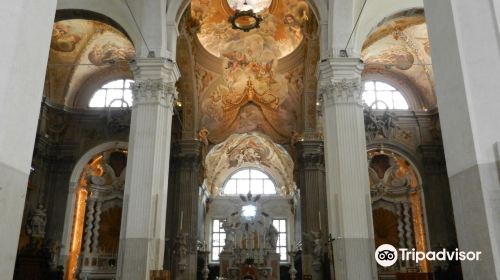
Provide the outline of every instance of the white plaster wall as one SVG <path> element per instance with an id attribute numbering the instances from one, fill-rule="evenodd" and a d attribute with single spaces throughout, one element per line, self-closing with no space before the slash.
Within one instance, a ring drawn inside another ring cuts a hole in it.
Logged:
<path id="1" fill-rule="evenodd" d="M 460 1 L 460 7 L 452 13 L 447 10 L 440 12 L 439 9 L 451 9 L 448 5 L 428 5 L 428 9 L 435 9 L 434 15 L 439 15 L 439 18 L 428 18 L 433 24 L 429 26 L 429 32 L 432 52 L 440 54 L 432 56 L 436 79 L 436 92 L 442 125 L 444 146 L 446 154 L 448 173 L 450 177 L 477 164 L 483 164 L 495 162 L 494 144 L 500 139 L 500 126 L 498 122 L 500 118 L 500 99 L 497 93 L 500 86 L 500 80 L 497 75 L 500 71 L 500 58 L 498 30 L 496 28 L 497 24 L 493 19 L 491 7 L 487 4 L 478 5 L 474 2 Z"/>
<path id="2" fill-rule="evenodd" d="M 11 279 L 14 269 L 24 204 L 34 145 L 49 49 L 52 25 L 55 13 L 56 1 L 17 0 L 9 3 L 8 8 L 0 8 L 0 32 L 5 38 L 0 45 L 1 54 L 0 61 L 0 227 L 0 274 L 3 279 Z"/>

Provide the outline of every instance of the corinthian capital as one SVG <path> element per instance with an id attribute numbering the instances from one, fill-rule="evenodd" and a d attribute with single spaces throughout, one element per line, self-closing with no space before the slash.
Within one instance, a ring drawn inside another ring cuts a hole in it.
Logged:
<path id="1" fill-rule="evenodd" d="M 363 62 L 358 58 L 331 58 L 321 62 L 319 66 L 319 82 L 320 96 L 325 106 L 341 103 L 352 103 L 362 105 L 361 93 L 362 89 L 361 84 L 361 75 L 363 68 Z"/>
<path id="2" fill-rule="evenodd" d="M 173 107 L 174 103 L 178 97 L 178 93 L 175 87 L 174 82 L 166 82 L 162 79 L 145 79 L 147 80 L 137 81 L 131 85 L 131 89 L 132 89 L 134 105 L 144 104 L 149 103 L 158 103 L 165 106 Z"/>
<path id="3" fill-rule="evenodd" d="M 362 92 L 361 81 L 357 78 L 352 79 L 345 79 L 334 81 L 328 84 L 321 85 L 320 91 L 321 97 L 326 106 L 343 103 L 352 103 L 362 105 L 362 98 L 361 96 Z"/>

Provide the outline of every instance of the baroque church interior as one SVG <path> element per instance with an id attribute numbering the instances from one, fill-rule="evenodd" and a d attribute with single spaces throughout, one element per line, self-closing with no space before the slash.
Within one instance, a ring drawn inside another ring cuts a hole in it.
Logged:
<path id="1" fill-rule="evenodd" d="M 227 279 L 446 280 L 500 279 L 500 159 L 499 98 L 500 74 L 499 4 L 493 0 L 228 0 L 23 0 L 13 3 L 13 10 L 0 11 L 1 30 L 13 39 L 2 44 L 0 107 L 0 271 L 1 279 L 139 279 L 162 280 Z M 479 260 L 398 259 L 388 267 L 377 263 L 378 247 L 385 244 L 419 252 L 460 250 L 482 252 Z"/>

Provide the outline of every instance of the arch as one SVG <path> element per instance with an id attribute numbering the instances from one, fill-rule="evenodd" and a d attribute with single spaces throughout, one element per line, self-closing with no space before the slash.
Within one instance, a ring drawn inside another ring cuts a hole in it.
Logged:
<path id="1" fill-rule="evenodd" d="M 406 99 L 409 105 L 409 110 L 421 110 L 424 108 L 430 108 L 431 106 L 428 100 L 425 99 L 419 87 L 410 79 L 406 76 L 384 68 L 382 67 L 372 67 L 368 66 L 370 67 L 366 67 L 362 74 L 362 80 L 367 81 L 371 80 L 384 82 L 398 89 L 403 95 Z"/>
<path id="2" fill-rule="evenodd" d="M 90 100 L 95 92 L 103 85 L 108 82 L 119 79 L 133 79 L 133 75 L 128 71 L 114 71 L 112 72 L 104 70 L 106 71 L 99 71 L 93 74 L 87 79 L 76 93 L 70 96 L 67 96 L 67 104 L 72 108 L 76 108 L 87 109 Z"/>
<path id="3" fill-rule="evenodd" d="M 290 196 L 294 194 L 296 186 L 293 180 L 293 168 L 294 164 L 292 159 L 286 150 L 281 146 L 275 143 L 268 137 L 257 132 L 251 132 L 242 134 L 234 134 L 228 137 L 227 140 L 213 147 L 207 155 L 205 160 L 206 176 L 204 184 L 212 196 L 216 196 L 221 192 L 221 188 L 228 177 L 234 172 L 243 168 L 257 168 L 266 173 L 273 179 L 277 187 L 277 193 L 283 196 Z"/>
<path id="4" fill-rule="evenodd" d="M 65 264 L 67 260 L 70 246 L 71 246 L 72 226 L 74 221 L 73 212 L 75 208 L 76 198 L 75 192 L 82 172 L 89 161 L 98 154 L 111 149 L 128 149 L 128 143 L 120 141 L 115 142 L 109 142 L 103 143 L 92 148 L 83 154 L 77 162 L 74 167 L 70 177 L 68 195 L 66 205 L 65 214 L 61 244 L 64 249 L 60 251 L 59 262 Z"/>
<path id="5" fill-rule="evenodd" d="M 63 20 L 76 19 L 86 19 L 99 21 L 110 25 L 117 29 L 127 36 L 134 46 L 140 46 L 142 41 L 141 36 L 137 28 L 133 23 L 130 13 L 122 1 L 111 0 L 104 3 L 98 0 L 90 0 L 88 1 L 63 1 L 58 4 L 55 18 L 55 22 Z"/>
<path id="6" fill-rule="evenodd" d="M 401 16 L 406 14 L 410 14 L 423 9 L 423 0 L 408 0 L 404 1 L 398 0 L 386 0 L 384 5 L 380 5 L 377 1 L 368 1 L 359 21 L 352 45 L 354 52 L 360 54 L 362 49 L 363 44 L 373 30 L 387 19 L 396 16 Z"/>
<path id="7" fill-rule="evenodd" d="M 183 14 L 190 5 L 191 0 L 182 0 L 178 1 L 170 1 L 167 7 L 166 19 L 167 29 L 167 50 L 171 57 L 175 59 L 176 55 L 177 41 L 177 37 L 179 33 L 178 25 Z M 320 0 L 306 0 L 310 6 L 318 22 L 318 26 L 323 26 L 327 24 L 328 20 L 328 7 L 326 1 Z"/>
<path id="8" fill-rule="evenodd" d="M 394 154 L 408 162 L 415 174 L 417 181 L 417 186 L 419 194 L 420 211 L 422 215 L 422 226 L 418 229 L 414 227 L 413 232 L 415 235 L 417 230 L 423 230 L 424 238 L 419 241 L 424 243 L 421 245 L 425 250 L 429 248 L 430 244 L 430 240 L 427 215 L 426 203 L 426 193 L 424 187 L 422 176 L 423 168 L 419 162 L 412 154 L 412 153 L 405 149 L 396 145 L 384 143 L 383 149 L 385 154 L 389 155 Z M 378 144 L 371 144 L 367 146 L 367 154 L 380 152 L 381 148 L 380 143 Z M 379 198 L 371 202 L 374 203 L 380 201 L 391 201 L 393 200 L 383 197 L 377 197 Z M 429 271 L 430 265 L 427 261 L 422 269 Z M 371 159 L 368 155 L 368 167 L 370 164 Z M 422 248 L 418 248 L 416 249 L 422 250 Z M 418 240 L 413 240 L 416 242 Z"/>
<path id="9" fill-rule="evenodd" d="M 253 167 L 247 167 L 238 169 L 233 172 L 227 177 L 222 186 L 221 191 L 224 195 L 237 195 L 241 194 L 245 195 L 249 192 L 241 192 L 237 189 L 241 187 L 236 183 L 230 186 L 228 185 L 230 181 L 237 181 L 240 179 L 247 180 L 247 178 L 249 182 L 248 189 L 253 195 L 277 195 L 278 191 L 276 188 L 276 183 L 273 177 L 265 172 L 263 169 L 258 166 Z M 252 192 L 252 181 L 259 181 L 263 182 L 261 183 L 262 191 L 260 192 Z M 272 183 L 273 192 L 266 192 L 266 187 L 265 182 L 268 181 Z M 248 171 L 248 177 L 235 177 L 235 175 L 243 171 Z M 234 193 L 226 193 L 226 188 L 234 186 Z M 263 176 L 258 176 L 260 172 Z M 252 174 L 256 172 L 258 174 Z M 254 177 L 256 175 L 259 177 Z"/>
<path id="10" fill-rule="evenodd" d="M 386 138 L 385 140 L 381 141 L 374 142 L 367 145 L 367 151 L 372 151 L 381 149 L 381 145 L 383 145 L 383 149 L 389 151 L 396 153 L 402 156 L 407 160 L 420 172 L 420 170 L 424 170 L 420 160 L 414 155 L 415 153 L 404 147 L 398 142 L 394 141 L 390 141 L 388 142 Z M 420 184 L 423 182 L 421 174 L 417 174 L 419 175 L 418 179 Z"/>

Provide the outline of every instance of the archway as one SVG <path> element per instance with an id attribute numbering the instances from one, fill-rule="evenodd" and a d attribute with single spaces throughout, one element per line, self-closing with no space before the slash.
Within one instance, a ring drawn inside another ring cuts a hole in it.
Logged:
<path id="1" fill-rule="evenodd" d="M 127 143 L 121 142 L 109 142 L 100 145 L 86 152 L 76 164 L 71 176 L 67 202 L 62 245 L 63 250 L 60 254 L 60 263 L 65 264 L 66 270 L 65 279 L 74 279 L 76 273 L 89 273 L 114 274 L 115 272 L 120 226 L 123 188 L 125 177 Z M 82 266 L 86 268 L 88 272 L 82 271 Z"/>
<path id="2" fill-rule="evenodd" d="M 210 199 L 205 218 L 204 240 L 208 240 L 208 247 L 211 251 L 210 262 L 218 263 L 220 276 L 225 277 L 236 274 L 243 278 L 248 273 L 255 276 L 258 271 L 267 270 L 273 278 L 280 279 L 280 264 L 295 262 L 288 254 L 297 248 L 297 243 L 300 239 L 299 204 L 300 198 L 293 177 L 293 161 L 287 151 L 280 145 L 276 144 L 268 137 L 259 133 L 232 134 L 226 141 L 213 147 L 205 159 L 206 175 L 204 185 L 210 194 Z"/>
<path id="3" fill-rule="evenodd" d="M 408 158 L 394 150 L 382 148 L 368 150 L 370 187 L 372 203 L 372 209 L 374 225 L 375 245 L 377 247 L 383 244 L 389 244 L 397 248 L 414 249 L 418 251 L 426 252 L 428 248 L 428 235 L 421 175 L 418 169 Z M 396 265 L 384 270 L 379 270 L 379 276 L 395 274 L 401 272 L 430 272 L 429 262 L 425 261 L 419 263 L 409 262 L 400 262 Z"/>

